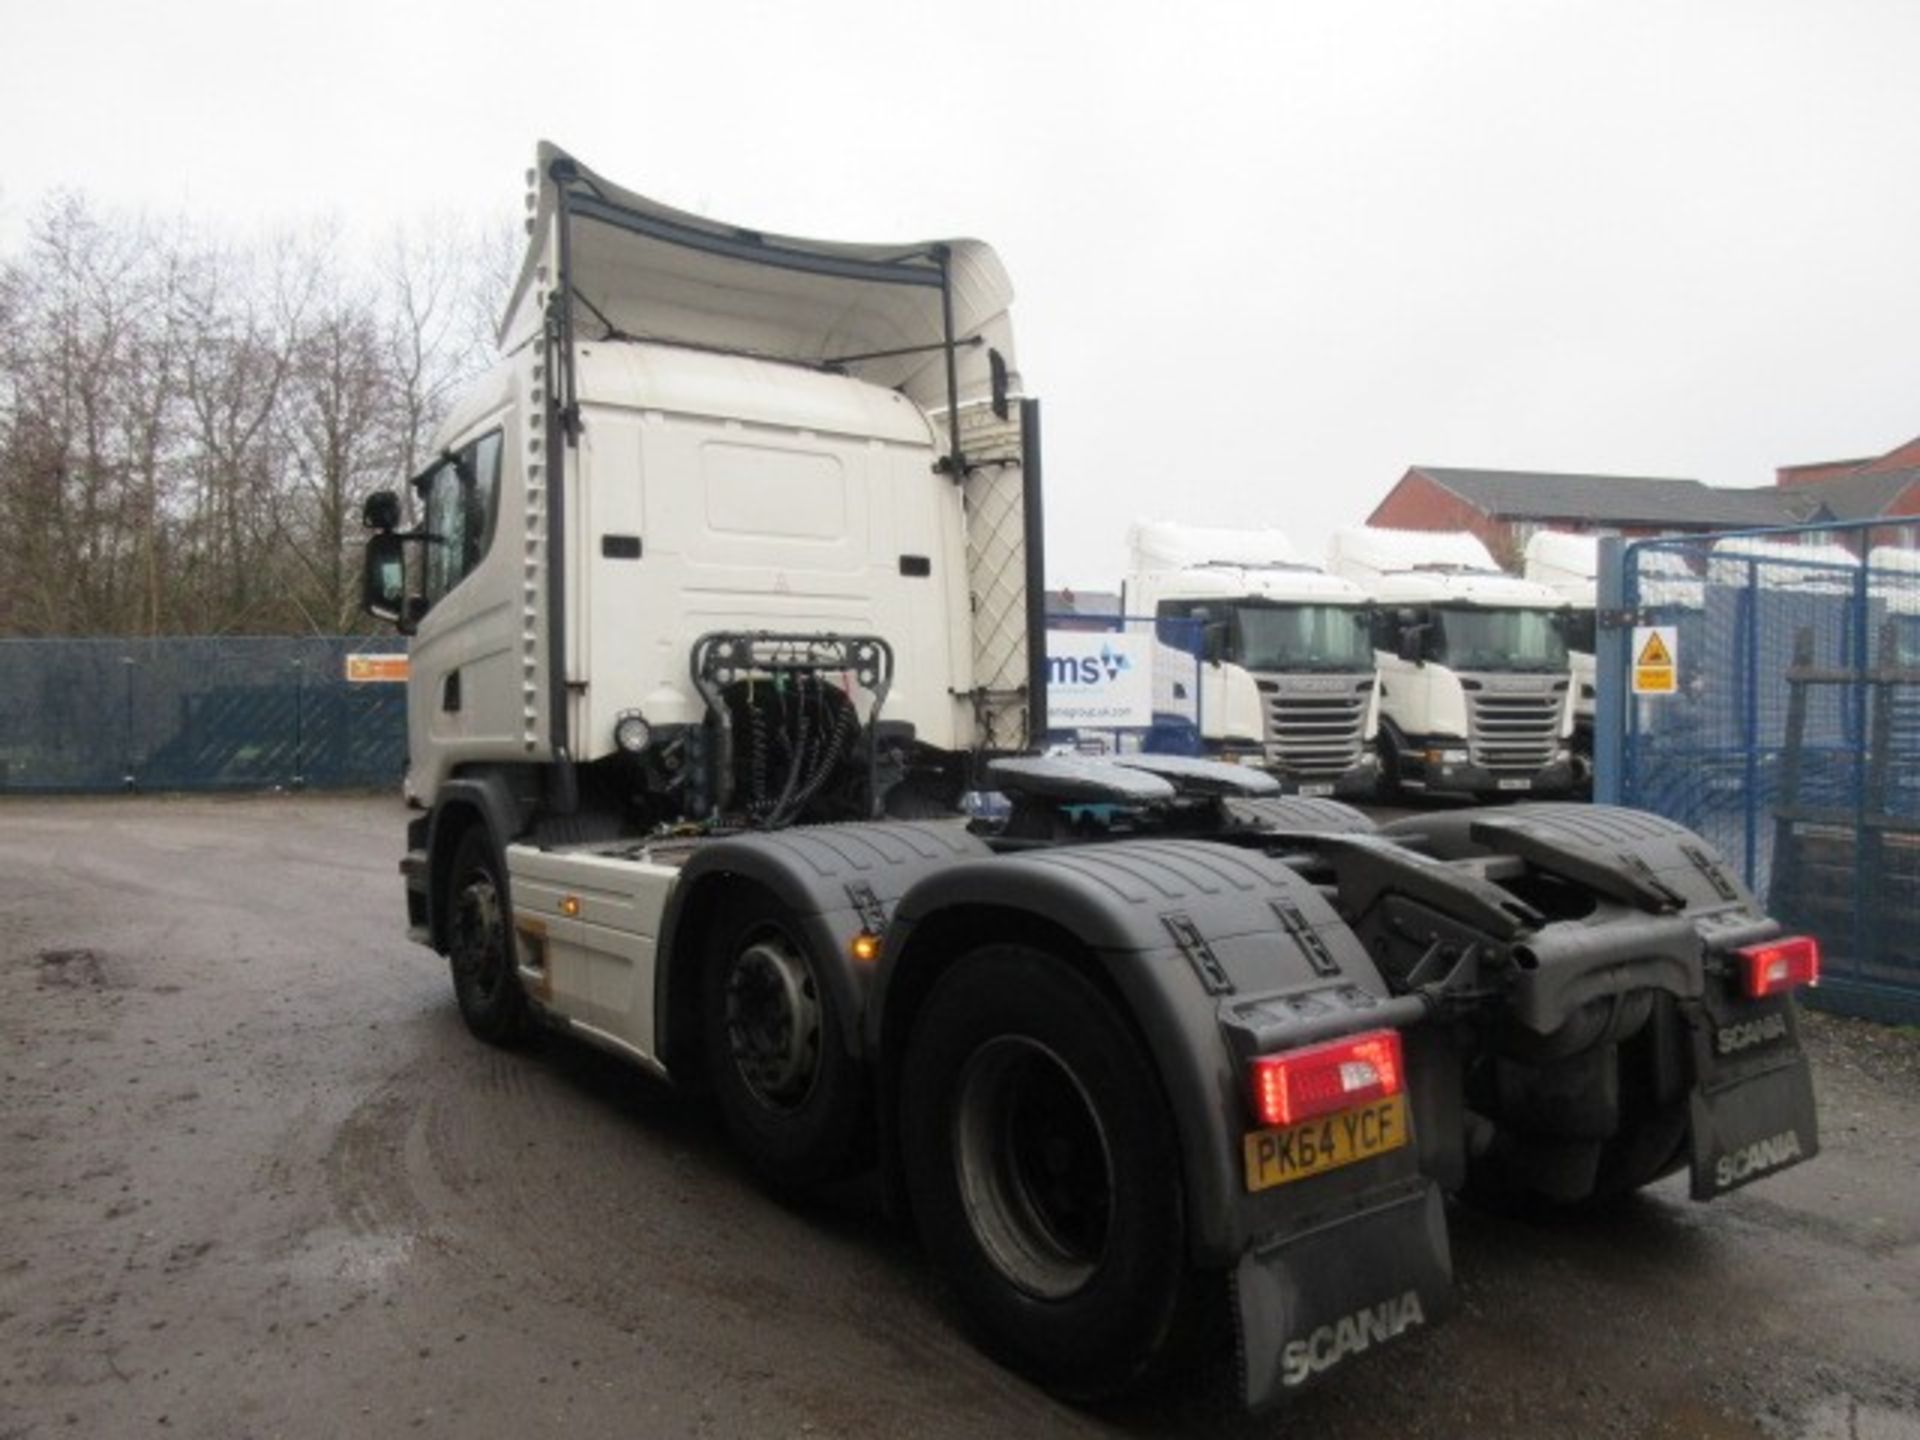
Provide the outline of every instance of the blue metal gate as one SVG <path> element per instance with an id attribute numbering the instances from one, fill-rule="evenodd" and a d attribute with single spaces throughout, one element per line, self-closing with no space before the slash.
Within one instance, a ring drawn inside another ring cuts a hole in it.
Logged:
<path id="1" fill-rule="evenodd" d="M 147 639 L 0 640 L 0 792 L 257 789 L 398 786 L 406 761 L 405 685 L 389 679 L 350 680 L 349 657 L 403 655 L 405 640 L 387 637 L 171 637 Z M 362 675 L 380 667 L 353 666 Z"/>
<path id="2" fill-rule="evenodd" d="M 1600 587 L 1601 633 L 1596 732 L 1596 797 L 1668 815 L 1712 840 L 1783 923 L 1819 936 L 1826 960 L 1819 1004 L 1920 1023 L 1920 547 L 1920 523 L 1874 523 L 1603 543 Z M 1642 663 L 1670 647 L 1671 671 Z"/>

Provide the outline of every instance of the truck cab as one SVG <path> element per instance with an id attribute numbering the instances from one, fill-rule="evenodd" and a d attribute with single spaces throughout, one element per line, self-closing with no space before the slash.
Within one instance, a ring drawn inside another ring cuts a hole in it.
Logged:
<path id="1" fill-rule="evenodd" d="M 1370 797 L 1377 783 L 1375 663 L 1369 638 L 1371 607 L 1362 589 L 1299 559 L 1284 533 L 1271 529 L 1227 530 L 1160 522 L 1140 522 L 1130 533 L 1131 566 L 1123 587 L 1123 610 L 1156 620 L 1156 672 L 1157 688 L 1176 685 L 1196 672 L 1200 692 L 1197 725 L 1203 753 L 1266 770 L 1289 792 L 1309 796 Z"/>
<path id="2" fill-rule="evenodd" d="M 1028 642 L 1039 603 L 1038 456 L 1022 439 L 1037 426 L 1037 408 L 1020 397 L 1006 312 L 1012 291 L 993 251 L 971 240 L 907 247 L 750 243 L 725 228 L 628 193 L 546 149 L 530 205 L 533 242 L 500 329 L 501 360 L 464 395 L 439 432 L 434 463 L 410 482 L 416 528 L 398 530 L 399 498 L 387 497 L 372 576 L 397 586 L 369 603 L 411 634 L 408 799 L 431 812 L 450 783 L 483 776 L 515 796 L 515 807 L 618 832 L 744 811 L 762 819 L 829 819 L 955 807 L 981 755 L 1022 749 L 1040 680 Z"/>
<path id="3" fill-rule="evenodd" d="M 1573 679 L 1567 642 L 1571 609 L 1554 590 L 1502 573 L 1478 539 L 1470 534 L 1357 528 L 1337 532 L 1331 543 L 1329 569 L 1365 587 L 1374 602 L 1373 646 L 1380 672 L 1381 760 L 1386 785 L 1426 793 L 1478 796 L 1563 794 L 1572 788 Z"/>

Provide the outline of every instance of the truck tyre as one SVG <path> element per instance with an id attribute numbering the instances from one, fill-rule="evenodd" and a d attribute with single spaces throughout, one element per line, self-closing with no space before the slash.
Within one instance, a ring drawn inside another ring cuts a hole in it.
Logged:
<path id="1" fill-rule="evenodd" d="M 1686 1163 L 1687 1111 L 1683 1105 L 1641 1118 L 1609 1140 L 1582 1145 L 1578 1142 L 1529 1141 L 1499 1130 L 1489 1153 L 1470 1159 L 1464 1197 L 1478 1208 L 1500 1215 L 1545 1216 L 1550 1213 L 1583 1214 L 1605 1211 Z M 1591 1179 L 1577 1194 L 1541 1181 L 1543 1163 L 1551 1173 L 1557 1149 L 1580 1149 L 1591 1166 Z"/>
<path id="2" fill-rule="evenodd" d="M 923 1243 L 959 1293 L 986 1348 L 1041 1384 L 1072 1398 L 1093 1399 L 1119 1392 L 1145 1377 L 1195 1291 L 1186 1263 L 1183 1200 L 1174 1127 L 1156 1075 L 1126 1019 L 1094 983 L 1052 955 L 1019 944 L 994 944 L 963 958 L 939 982 L 918 1014 L 904 1060 L 901 1136 L 907 1190 Z"/>
<path id="3" fill-rule="evenodd" d="M 1618 1067 L 1618 1113 L 1612 1133 L 1602 1138 L 1520 1132 L 1495 1116 L 1492 1145 L 1469 1161 L 1467 1197 L 1483 1208 L 1506 1213 L 1561 1211 L 1588 1212 L 1607 1208 L 1687 1163 L 1690 1113 L 1684 1089 L 1660 1088 L 1654 1056 L 1659 1040 L 1651 1025 L 1621 1043 L 1613 1063 Z"/>
<path id="4" fill-rule="evenodd" d="M 510 913 L 494 845 L 484 825 L 468 826 L 456 845 L 446 887 L 448 955 L 455 994 L 463 1020 L 473 1035 L 489 1044 L 508 1046 L 523 1040 L 531 1028 L 530 1008 L 515 967 Z"/>
<path id="5" fill-rule="evenodd" d="M 755 891 L 735 906 L 705 970 L 702 1005 L 703 1037 L 709 1080 L 730 1135 L 760 1178 L 775 1189 L 800 1190 L 848 1175 L 867 1158 L 861 1140 L 870 1133 L 866 1077 L 849 1052 L 833 991 L 791 917 L 770 896 Z"/>

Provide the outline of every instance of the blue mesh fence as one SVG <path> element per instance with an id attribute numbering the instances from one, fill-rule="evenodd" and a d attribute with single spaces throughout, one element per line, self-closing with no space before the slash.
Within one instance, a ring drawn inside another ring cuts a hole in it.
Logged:
<path id="1" fill-rule="evenodd" d="M 1678 819 L 1714 843 L 1783 923 L 1819 936 L 1827 962 L 1823 1001 L 1920 1021 L 1920 547 L 1920 522 L 1735 536 L 1701 536 L 1640 542 L 1625 548 L 1622 593 L 1635 624 L 1671 626 L 1676 640 L 1674 694 L 1625 694 L 1620 786 L 1622 802 Z"/>
<path id="2" fill-rule="evenodd" d="M 406 762 L 405 685 L 388 680 L 349 680 L 349 656 L 401 656 L 406 644 L 396 637 L 175 637 L 150 639 L 0 640 L 0 791 L 198 790 L 385 786 L 398 784 Z"/>

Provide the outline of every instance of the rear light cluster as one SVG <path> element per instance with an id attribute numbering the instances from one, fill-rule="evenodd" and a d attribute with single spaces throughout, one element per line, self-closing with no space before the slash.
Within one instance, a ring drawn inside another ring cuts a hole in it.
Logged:
<path id="1" fill-rule="evenodd" d="M 1271 1127 L 1284 1126 L 1402 1093 L 1404 1078 L 1400 1033 L 1384 1029 L 1255 1059 L 1251 1071 L 1253 1109 L 1261 1124 Z"/>
<path id="2" fill-rule="evenodd" d="M 1793 936 L 1734 950 L 1738 977 L 1743 994 L 1749 999 L 1758 999 L 1782 993 L 1798 987 L 1819 984 L 1821 958 L 1818 941 L 1811 937 Z"/>

